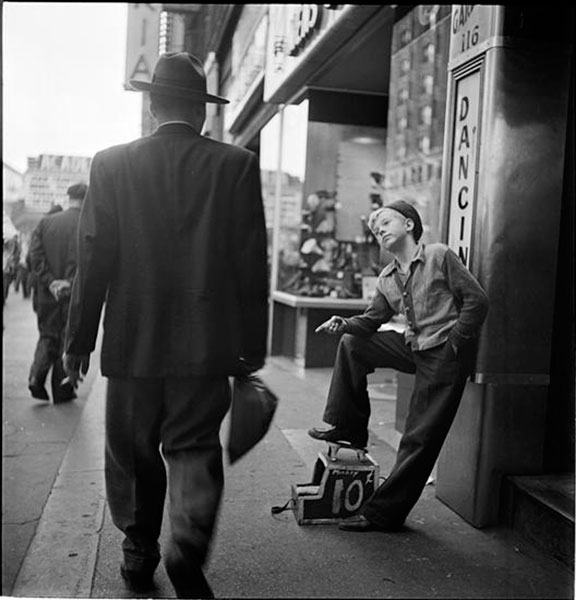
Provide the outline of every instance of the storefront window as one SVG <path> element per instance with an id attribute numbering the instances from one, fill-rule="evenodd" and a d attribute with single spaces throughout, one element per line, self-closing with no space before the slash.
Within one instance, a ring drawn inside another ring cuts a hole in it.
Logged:
<path id="1" fill-rule="evenodd" d="M 376 275 L 372 265 L 378 262 L 378 248 L 367 229 L 367 218 L 371 211 L 383 203 L 385 150 L 385 130 L 380 128 L 315 121 L 310 121 L 308 125 L 305 180 L 300 224 L 298 253 L 291 253 L 290 277 L 282 280 L 282 290 L 299 296 L 328 297 L 345 299 L 363 297 L 363 278 Z"/>
<path id="2" fill-rule="evenodd" d="M 285 106 L 261 131 L 260 150 L 264 197 L 268 226 L 272 290 L 302 296 L 344 298 L 359 298 L 364 296 L 364 280 L 371 280 L 381 269 L 378 245 L 367 228 L 367 219 L 371 211 L 383 204 L 385 187 L 384 174 L 386 129 L 309 120 L 309 99 L 298 104 Z"/>
<path id="3" fill-rule="evenodd" d="M 270 275 L 272 273 L 274 230 L 277 181 L 277 176 L 279 164 L 279 149 L 281 129 L 281 118 L 280 114 L 276 114 L 260 132 L 260 162 L 263 202 L 264 206 L 268 241 L 268 258 Z"/>
<path id="4" fill-rule="evenodd" d="M 308 121 L 308 99 L 297 105 L 289 105 L 284 108 L 283 115 L 283 129 L 281 148 L 282 153 L 280 174 L 281 182 L 280 212 L 278 227 L 278 270 L 277 289 L 282 290 L 289 288 L 299 273 L 301 260 L 300 248 L 301 240 L 303 189 L 305 180 Z"/>
<path id="5" fill-rule="evenodd" d="M 306 143 L 308 116 L 308 101 L 306 100 L 297 105 L 290 105 L 274 116 L 261 132 L 260 142 L 261 146 L 260 157 L 264 201 L 268 234 L 268 243 L 272 289 L 285 289 L 298 272 L 300 261 L 300 247 L 302 216 L 302 199 L 306 162 Z"/>

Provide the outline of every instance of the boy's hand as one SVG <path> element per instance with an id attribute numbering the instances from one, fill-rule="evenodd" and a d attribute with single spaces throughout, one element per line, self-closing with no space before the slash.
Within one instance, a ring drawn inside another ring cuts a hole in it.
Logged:
<path id="1" fill-rule="evenodd" d="M 346 327 L 346 321 L 341 317 L 337 316 L 333 316 L 329 319 L 316 328 L 315 333 L 318 333 L 324 331 L 328 333 L 333 334 L 343 333 Z"/>

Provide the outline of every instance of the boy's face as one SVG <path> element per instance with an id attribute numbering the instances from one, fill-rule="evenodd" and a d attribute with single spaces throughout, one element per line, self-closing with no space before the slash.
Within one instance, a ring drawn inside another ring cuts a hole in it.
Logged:
<path id="1" fill-rule="evenodd" d="M 394 252 L 395 248 L 400 248 L 409 232 L 413 229 L 413 225 L 412 221 L 393 209 L 383 209 L 381 213 L 376 220 L 373 227 L 374 234 L 382 247 L 389 251 Z"/>

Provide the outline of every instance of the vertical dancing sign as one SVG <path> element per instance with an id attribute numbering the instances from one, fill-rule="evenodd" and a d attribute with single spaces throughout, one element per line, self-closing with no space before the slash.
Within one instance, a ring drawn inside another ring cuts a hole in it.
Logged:
<path id="1" fill-rule="evenodd" d="M 480 71 L 476 70 L 457 82 L 454 127 L 452 145 L 450 193 L 449 227 L 448 244 L 460 258 L 465 266 L 469 268 L 470 264 L 470 251 L 472 243 L 472 228 L 477 176 L 476 167 L 477 152 L 480 87 Z"/>

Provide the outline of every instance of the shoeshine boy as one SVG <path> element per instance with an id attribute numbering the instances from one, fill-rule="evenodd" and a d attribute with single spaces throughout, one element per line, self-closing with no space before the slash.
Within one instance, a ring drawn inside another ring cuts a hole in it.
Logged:
<path id="1" fill-rule="evenodd" d="M 423 231 L 420 215 L 409 202 L 397 201 L 371 212 L 368 224 L 381 245 L 393 255 L 393 260 L 383 269 L 378 278 L 374 297 L 364 313 L 348 318 L 333 316 L 315 331 L 341 335 L 323 418 L 330 428 L 311 428 L 308 433 L 313 438 L 329 442 L 343 442 L 362 449 L 367 445 L 370 402 L 367 387 L 367 375 L 377 368 L 389 368 L 416 375 L 408 412 L 394 467 L 387 478 L 354 516 L 342 521 L 339 528 L 348 531 L 394 531 L 400 529 L 419 498 L 433 468 L 457 411 L 467 379 L 473 369 L 477 336 L 488 311 L 487 296 L 478 282 L 449 247 L 441 243 L 425 244 L 420 242 Z M 407 326 L 403 334 L 393 331 L 379 331 L 380 326 L 396 315 L 405 315 Z"/>

